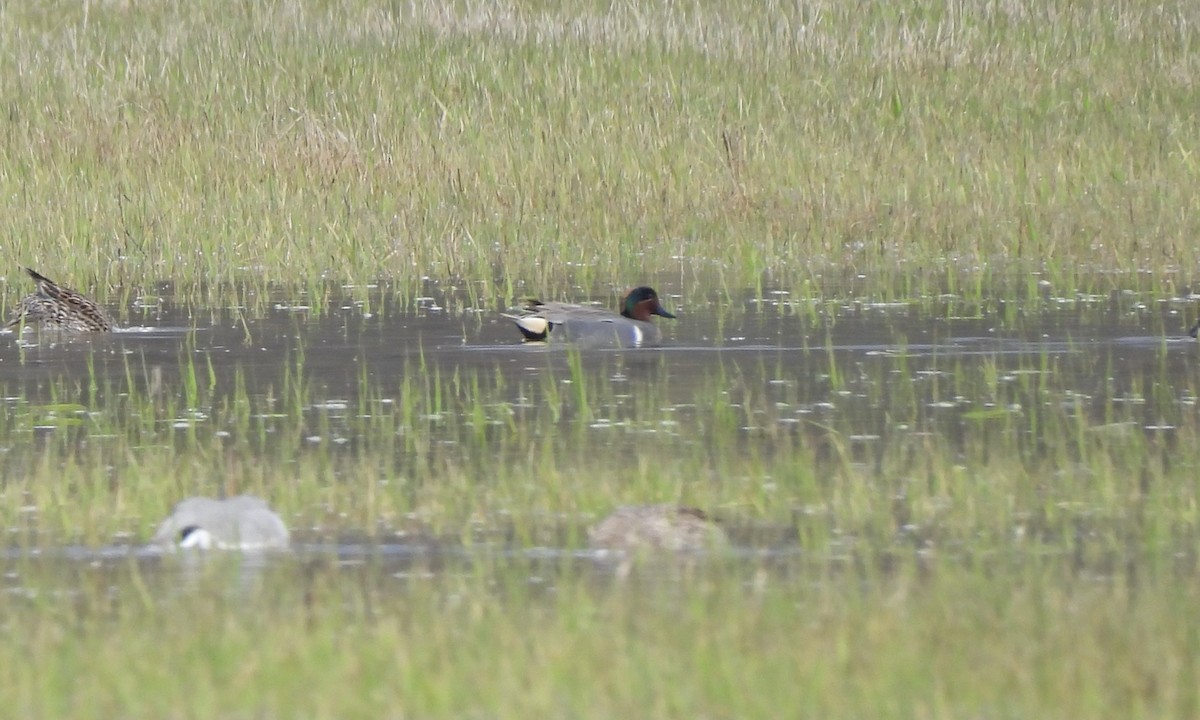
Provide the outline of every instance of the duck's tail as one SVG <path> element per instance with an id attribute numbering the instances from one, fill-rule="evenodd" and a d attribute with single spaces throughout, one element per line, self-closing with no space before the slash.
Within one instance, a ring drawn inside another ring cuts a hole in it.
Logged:
<path id="1" fill-rule="evenodd" d="M 511 319 L 526 339 L 532 341 L 544 341 L 549 333 L 550 323 L 545 317 L 534 315 L 517 315 L 501 313 L 502 316 Z"/>

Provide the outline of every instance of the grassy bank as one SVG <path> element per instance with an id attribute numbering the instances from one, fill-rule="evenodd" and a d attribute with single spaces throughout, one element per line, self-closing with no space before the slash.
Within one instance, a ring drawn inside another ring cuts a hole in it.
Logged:
<path id="1" fill-rule="evenodd" d="M 1082 270 L 1124 271 L 1127 284 L 1151 288 L 1189 280 L 1197 261 L 1194 81 L 1199 60 L 1193 11 L 1131 3 L 948 3 L 909 9 L 888 4 L 703 2 L 653 6 L 458 2 L 249 4 L 234 10 L 210 3 L 61 3 L 6 6 L 0 19 L 0 41 L 12 59 L 0 72 L 8 116 L 0 146 L 0 215 L 11 264 L 33 263 L 119 302 L 166 280 L 183 296 L 212 304 L 231 282 L 296 287 L 387 278 L 410 296 L 424 277 L 479 286 L 487 298 L 528 286 L 540 291 L 666 276 L 711 287 L 804 286 L 824 273 L 852 268 L 884 285 L 898 274 L 940 268 L 976 283 L 1008 266 L 1041 267 L 1070 288 Z"/>
<path id="2" fill-rule="evenodd" d="M 1189 717 L 1197 711 L 1197 636 L 1194 625 L 1195 569 L 1153 571 L 1140 577 L 1092 575 L 1055 556 L 1026 557 L 1005 553 L 970 564 L 903 557 L 886 572 L 851 562 L 832 574 L 827 562 L 796 561 L 784 576 L 777 567 L 712 563 L 689 568 L 649 567 L 620 584 L 567 561 L 550 574 L 509 559 L 495 565 L 485 556 L 427 577 L 417 569 L 398 578 L 353 565 L 314 562 L 277 566 L 249 575 L 223 562 L 193 570 L 186 583 L 160 586 L 160 572 L 144 577 L 132 563 L 106 569 L 72 566 L 73 597 L 37 592 L 0 598 L 6 620 L 0 648 L 23 659 L 0 665 L 9 712 L 35 717 L 458 717 L 778 717 L 781 712 L 828 717 L 928 718 L 1085 716 L 1098 718 Z"/>

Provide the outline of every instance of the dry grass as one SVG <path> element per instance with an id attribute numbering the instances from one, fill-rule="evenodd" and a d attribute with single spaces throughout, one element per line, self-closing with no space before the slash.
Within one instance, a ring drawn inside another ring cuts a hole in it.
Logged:
<path id="1" fill-rule="evenodd" d="M 816 274 L 852 267 L 881 283 L 917 267 L 969 278 L 1043 267 L 1066 287 L 1093 283 L 1092 271 L 1123 272 L 1137 286 L 1186 282 L 1196 261 L 1193 79 L 1197 74 L 1193 17 L 1186 8 L 1068 3 L 957 3 L 908 10 L 881 4 L 711 2 L 640 7 L 629 3 L 568 9 L 554 3 L 417 2 L 397 5 L 291 3 L 224 11 L 206 3 L 163 4 L 133 12 L 117 3 L 11 8 L 0 35 L 13 59 L 0 74 L 0 87 L 11 95 L 8 132 L 0 142 L 2 214 L 13 260 L 54 269 L 101 293 L 171 279 L 183 297 L 212 302 L 236 283 L 293 287 L 388 277 L 409 294 L 422 277 L 480 282 L 487 298 L 521 285 L 551 288 L 671 274 L 735 288 L 757 285 L 765 273 L 782 287 L 802 286 Z"/>

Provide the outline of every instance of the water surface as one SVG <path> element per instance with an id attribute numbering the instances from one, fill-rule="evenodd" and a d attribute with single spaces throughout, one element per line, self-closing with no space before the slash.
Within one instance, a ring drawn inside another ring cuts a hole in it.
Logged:
<path id="1" fill-rule="evenodd" d="M 412 436 L 427 434 L 439 447 L 421 456 L 426 467 L 447 462 L 478 469 L 479 483 L 486 483 L 489 462 L 530 462 L 529 437 L 543 438 L 602 469 L 619 465 L 621 458 L 669 465 L 711 455 L 713 467 L 729 467 L 729 458 L 745 457 L 750 475 L 762 459 L 832 442 L 868 472 L 898 446 L 930 437 L 966 448 L 998 439 L 1030 457 L 1053 456 L 1062 433 L 1046 426 L 1080 414 L 1091 424 L 1169 441 L 1180 425 L 1194 422 L 1198 347 L 1183 331 L 1190 319 L 1190 298 L 1159 299 L 1131 294 L 967 303 L 952 295 L 885 303 L 794 301 L 785 293 L 748 294 L 735 300 L 665 296 L 678 321 L 658 319 L 666 335 L 661 349 L 579 351 L 522 342 L 515 328 L 491 308 L 462 308 L 432 292 L 406 312 L 389 311 L 386 296 L 367 303 L 334 299 L 318 314 L 296 299 L 280 298 L 268 315 L 246 320 L 238 309 L 185 312 L 165 301 L 147 321 L 108 336 L 67 338 L 51 335 L 0 338 L 0 383 L 5 399 L 0 425 L 6 479 L 17 477 L 39 454 L 104 443 L 149 413 L 144 442 L 229 452 L 274 463 L 279 444 L 292 463 L 317 458 L 331 467 L 328 483 L 348 482 L 342 467 L 389 436 L 397 468 L 415 468 Z M 465 532 L 417 532 L 405 527 L 296 526 L 294 562 L 367 563 L 381 573 L 437 572 L 469 562 L 471 552 L 555 566 L 565 561 L 606 567 L 582 546 L 589 514 L 545 517 L 533 533 L 509 525 L 513 508 L 484 509 L 476 526 Z M 98 546 L 51 538 L 0 554 L 0 564 L 14 577 L 28 571 L 30 561 L 160 569 L 176 562 L 139 549 L 146 524 L 129 528 Z M 737 557 L 789 561 L 802 554 L 836 558 L 845 550 L 837 544 L 804 548 L 797 527 L 807 511 L 797 506 L 793 523 L 756 523 L 751 510 L 725 509 Z M 413 418 L 396 411 L 423 380 L 487 400 L 433 406 L 428 398 Z M 907 553 L 923 544 L 910 538 L 897 540 Z M 894 479 L 880 476 L 880 493 Z"/>

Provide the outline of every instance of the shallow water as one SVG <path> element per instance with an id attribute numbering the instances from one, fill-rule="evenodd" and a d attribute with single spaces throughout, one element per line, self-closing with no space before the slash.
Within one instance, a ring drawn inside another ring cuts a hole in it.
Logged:
<path id="1" fill-rule="evenodd" d="M 331 453 L 353 453 L 364 417 L 383 404 L 401 403 L 400 382 L 406 376 L 470 377 L 517 424 L 536 417 L 539 433 L 554 433 L 538 410 L 547 403 L 548 387 L 587 388 L 587 413 L 568 402 L 559 418 L 563 431 L 585 425 L 590 434 L 577 442 L 581 451 L 612 456 L 652 440 L 663 455 L 695 453 L 703 440 L 683 435 L 714 401 L 732 410 L 726 433 L 735 440 L 724 452 L 755 454 L 774 450 L 755 439 L 841 433 L 854 459 L 868 465 L 901 438 L 934 434 L 954 444 L 985 436 L 980 423 L 1007 417 L 1034 449 L 1040 441 L 1033 418 L 1049 405 L 1067 406 L 1099 423 L 1167 438 L 1196 403 L 1197 344 L 1185 335 L 1191 298 L 1161 300 L 1132 294 L 968 303 L 949 295 L 897 303 L 793 301 L 784 293 L 725 300 L 665 296 L 678 321 L 660 320 L 666 343 L 659 349 L 570 352 L 561 347 L 523 343 L 509 322 L 487 308 L 449 312 L 450 303 L 433 292 L 408 312 L 364 311 L 362 303 L 333 300 L 321 314 L 281 297 L 266 317 L 244 320 L 236 309 L 188 313 L 165 302 L 150 321 L 104 337 L 66 338 L 50 334 L 0 337 L 0 377 L 10 449 L 19 447 L 31 421 L 35 446 L 69 430 L 75 443 L 99 442 L 77 417 L 103 418 L 121 397 L 166 398 L 179 410 L 170 425 L 196 444 L 227 442 L 238 433 L 254 432 L 267 445 L 288 384 L 303 380 L 309 445 Z M 332 535 L 296 528 L 295 561 L 367 562 L 380 573 L 439 572 L 482 552 L 557 567 L 565 560 L 606 568 L 603 560 L 560 539 L 580 536 L 589 518 L 553 518 L 534 546 L 506 530 L 502 519 L 472 532 L 473 545 L 464 551 L 460 535 L 393 542 L 368 528 L 341 528 Z M 176 561 L 136 548 L 137 531 L 100 548 L 45 544 L 0 554 L 0 566 L 12 579 L 28 571 L 31 563 L 121 567 L 130 562 L 155 573 Z M 734 558 L 775 559 L 785 565 L 801 553 L 794 529 L 733 522 Z M 247 395 L 258 423 L 251 431 L 212 410 Z M 479 453 L 481 447 L 452 442 L 442 453 Z M 382 295 L 367 305 L 388 308 Z M 819 550 L 836 558 L 837 547 Z"/>
<path id="2" fill-rule="evenodd" d="M 1098 366 L 1106 367 L 1105 379 L 1119 379 L 1162 362 L 1181 372 L 1193 366 L 1195 342 L 1186 336 L 1186 298 L 1149 304 L 1147 299 L 1119 295 L 1112 299 L 1039 304 L 1034 310 L 961 305 L 953 296 L 902 303 L 839 303 L 798 310 L 782 300 L 743 299 L 730 306 L 676 305 L 680 320 L 658 320 L 666 336 L 663 347 L 638 350 L 589 350 L 580 359 L 588 374 L 638 391 L 641 384 L 660 383 L 667 374 L 680 401 L 692 399 L 696 382 L 722 372 L 735 373 L 749 381 L 794 387 L 797 395 L 825 399 L 875 378 L 918 383 L 932 375 L 991 361 L 1001 370 L 1028 371 L 1031 359 L 1053 359 L 1057 386 L 1064 391 L 1090 389 Z M 176 390 L 187 364 L 203 357 L 218 379 L 240 370 L 251 393 L 281 385 L 289 369 L 286 359 L 300 357 L 317 396 L 350 398 L 359 392 L 363 375 L 372 386 L 388 389 L 389 380 L 415 370 L 411 363 L 423 361 L 425 373 L 486 369 L 517 378 L 569 367 L 569 354 L 561 346 L 522 342 L 510 322 L 483 308 L 450 316 L 434 297 L 423 308 L 405 315 L 364 314 L 356 304 L 331 303 L 332 311 L 319 316 L 280 303 L 269 316 L 244 322 L 234 311 L 190 314 L 166 304 L 152 325 L 125 326 L 111 336 L 0 335 L 0 384 L 8 397 L 22 396 L 31 403 L 64 399 L 45 396 L 45 384 L 67 377 L 124 383 L 132 366 L 139 379 L 162 383 L 164 393 Z M 839 408 L 839 414 L 867 423 L 852 404 Z M 919 389 L 931 403 L 940 401 L 931 390 Z M 831 372 L 838 377 L 838 387 L 830 388 Z M 962 397 L 963 406 L 983 399 Z"/>

